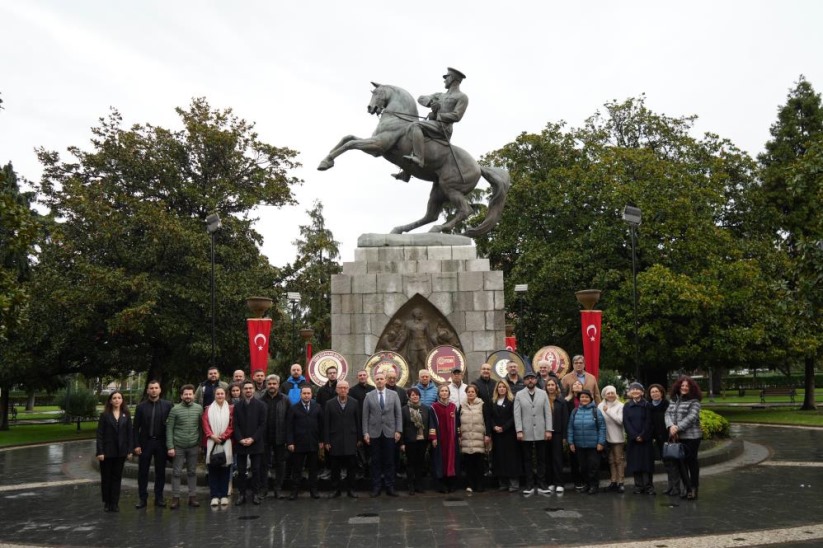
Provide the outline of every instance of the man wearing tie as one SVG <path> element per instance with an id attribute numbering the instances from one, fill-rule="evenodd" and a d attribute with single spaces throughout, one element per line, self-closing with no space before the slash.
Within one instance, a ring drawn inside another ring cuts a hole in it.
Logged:
<path id="1" fill-rule="evenodd" d="M 303 386 L 300 391 L 300 400 L 289 409 L 286 420 L 286 441 L 288 451 L 292 453 L 292 491 L 289 500 L 297 499 L 304 466 L 308 460 L 310 496 L 315 499 L 319 498 L 317 477 L 318 461 L 318 452 L 322 447 L 322 422 L 323 416 L 320 405 L 316 402 L 312 402 L 312 391 L 310 386 Z"/>
<path id="2" fill-rule="evenodd" d="M 386 388 L 386 375 L 379 371 L 374 377 L 375 389 L 367 394 L 364 402 L 362 419 L 365 444 L 371 445 L 372 497 L 378 497 L 384 485 L 389 496 L 398 496 L 394 488 L 395 480 L 394 451 L 395 446 L 400 440 L 402 432 L 402 415 L 400 401 L 396 393 Z"/>

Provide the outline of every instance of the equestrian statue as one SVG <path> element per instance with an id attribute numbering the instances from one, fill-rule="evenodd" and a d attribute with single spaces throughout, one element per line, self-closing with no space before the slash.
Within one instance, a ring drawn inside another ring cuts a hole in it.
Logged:
<path id="1" fill-rule="evenodd" d="M 478 226 L 467 229 L 464 235 L 472 237 L 488 233 L 499 221 L 511 183 L 508 172 L 500 168 L 482 166 L 465 150 L 451 144 L 453 125 L 461 120 L 468 106 L 468 97 L 460 89 L 460 84 L 466 75 L 450 66 L 443 78 L 447 92 L 421 96 L 417 100 L 422 106 L 432 109 L 426 118 L 419 117 L 417 106 L 412 96 L 400 87 L 375 83 L 367 111 L 380 117 L 378 125 L 370 138 L 362 139 L 352 135 L 344 137 L 318 166 L 318 170 L 324 171 L 334 166 L 334 159 L 349 150 L 360 150 L 374 156 L 381 156 L 402 169 L 393 177 L 407 182 L 412 177 L 433 182 L 425 215 L 419 220 L 394 228 L 391 232 L 397 235 L 436 221 L 446 203 L 450 203 L 456 212 L 445 224 L 433 226 L 429 232 L 447 232 L 471 215 L 472 209 L 466 197 L 477 185 L 481 176 L 491 184 L 492 192 L 486 216 Z"/>

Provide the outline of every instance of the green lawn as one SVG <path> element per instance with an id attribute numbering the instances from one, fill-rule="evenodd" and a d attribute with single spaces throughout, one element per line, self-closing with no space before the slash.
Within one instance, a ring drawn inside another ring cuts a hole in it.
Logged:
<path id="1" fill-rule="evenodd" d="M 69 441 L 95 438 L 97 423 L 93 422 L 81 422 L 81 432 L 77 432 L 76 423 L 68 424 L 20 425 L 11 425 L 9 431 L 0 431 L 0 447 L 61 441 Z"/>
<path id="2" fill-rule="evenodd" d="M 791 408 L 770 408 L 760 409 L 719 407 L 713 408 L 706 406 L 734 423 L 756 423 L 803 426 L 818 426 L 823 427 L 823 409 L 820 408 L 816 411 L 801 411 L 797 409 Z"/>

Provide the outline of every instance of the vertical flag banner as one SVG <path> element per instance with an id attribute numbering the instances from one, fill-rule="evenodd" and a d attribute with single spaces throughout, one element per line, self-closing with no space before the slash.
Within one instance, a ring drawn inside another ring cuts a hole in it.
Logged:
<path id="1" fill-rule="evenodd" d="M 269 339 L 272 323 L 272 318 L 251 318 L 247 320 L 249 340 L 250 358 L 251 365 L 250 370 L 252 374 L 258 370 L 267 372 L 269 352 Z"/>
<path id="2" fill-rule="evenodd" d="M 601 331 L 602 310 L 581 310 L 581 321 L 583 349 L 586 365 L 586 371 L 599 378 Z"/>
<path id="3" fill-rule="evenodd" d="M 517 345 L 516 336 L 512 335 L 513 336 L 505 336 L 505 349 L 511 352 L 517 352 Z"/>

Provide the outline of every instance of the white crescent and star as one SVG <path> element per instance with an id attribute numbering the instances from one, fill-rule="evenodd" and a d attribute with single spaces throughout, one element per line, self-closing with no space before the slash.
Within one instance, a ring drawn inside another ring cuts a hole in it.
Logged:
<path id="1" fill-rule="evenodd" d="M 597 329 L 594 324 L 590 324 L 586 329 L 586 333 L 588 337 L 589 337 L 591 341 L 596 341 Z"/>
<path id="2" fill-rule="evenodd" d="M 265 345 L 267 340 L 265 335 L 263 334 L 258 334 L 254 337 L 253 342 L 258 348 L 258 350 L 262 351 L 263 349 L 263 345 Z M 262 338 L 262 343 L 258 343 L 258 338 Z"/>

